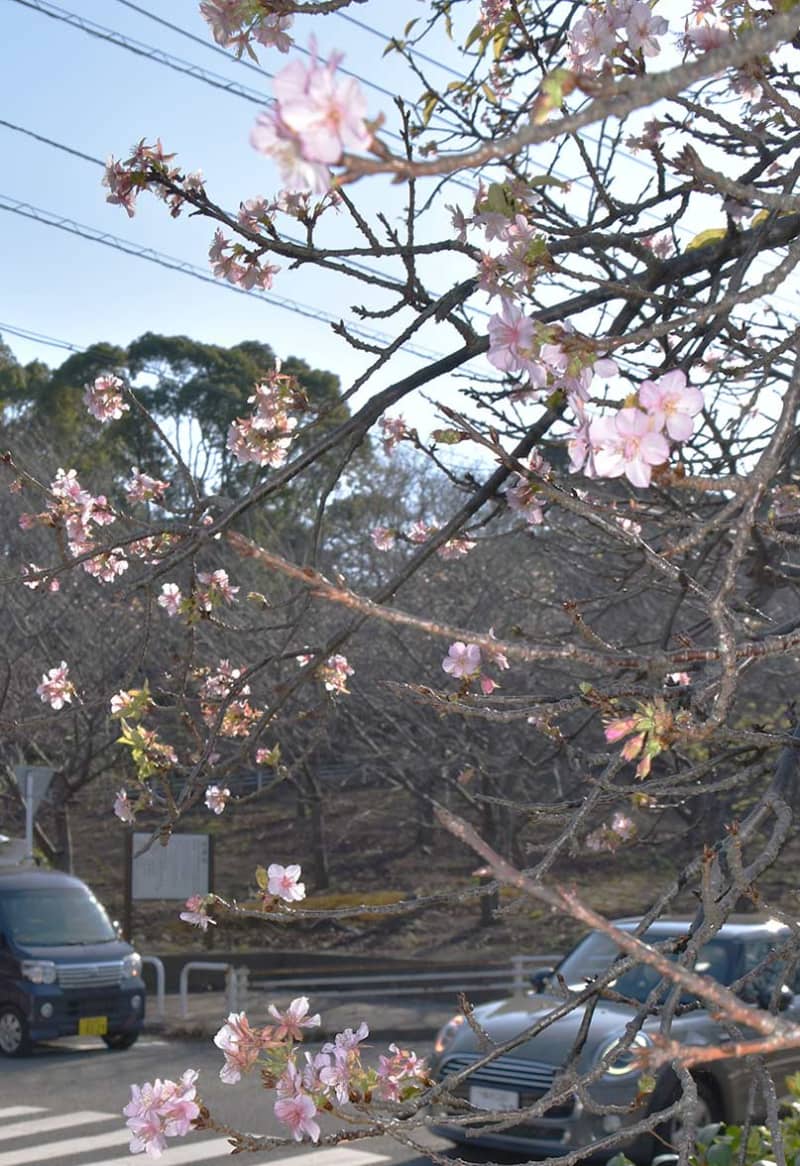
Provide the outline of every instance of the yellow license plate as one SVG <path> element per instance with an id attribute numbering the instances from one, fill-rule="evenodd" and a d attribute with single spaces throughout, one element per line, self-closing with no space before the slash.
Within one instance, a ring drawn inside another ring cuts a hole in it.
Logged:
<path id="1" fill-rule="evenodd" d="M 104 1016 L 98 1017 L 87 1017 L 79 1019 L 78 1035 L 83 1036 L 101 1036 L 107 1034 L 108 1030 L 108 1018 Z"/>

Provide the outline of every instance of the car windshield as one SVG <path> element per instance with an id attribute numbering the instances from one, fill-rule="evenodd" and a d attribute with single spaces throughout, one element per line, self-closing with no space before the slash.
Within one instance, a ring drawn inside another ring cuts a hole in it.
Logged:
<path id="1" fill-rule="evenodd" d="M 592 978 L 607 971 L 615 959 L 622 954 L 610 938 L 599 932 L 588 936 L 567 956 L 557 970 L 572 990 L 579 990 Z M 724 984 L 730 984 L 734 976 L 734 953 L 729 943 L 714 939 L 700 949 L 694 970 Z M 634 964 L 608 985 L 613 991 L 629 999 L 643 1002 L 663 978 L 661 974 L 649 965 Z M 645 933 L 643 940 L 650 943 L 671 938 L 663 934 Z M 670 954 L 669 959 L 678 958 Z"/>
<path id="2" fill-rule="evenodd" d="M 73 945 L 106 942 L 116 939 L 116 933 L 105 910 L 88 888 L 64 886 L 56 888 L 3 890 L 0 902 L 0 920 L 6 933 L 19 945 L 46 946 Z"/>

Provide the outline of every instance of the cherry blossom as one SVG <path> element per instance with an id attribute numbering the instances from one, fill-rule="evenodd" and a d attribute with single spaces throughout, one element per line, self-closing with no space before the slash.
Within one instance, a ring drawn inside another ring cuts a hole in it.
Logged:
<path id="1" fill-rule="evenodd" d="M 481 650 L 479 645 L 473 643 L 467 644 L 457 641 L 450 645 L 447 656 L 442 661 L 442 669 L 453 677 L 458 679 L 473 677 L 480 671 L 481 663 Z"/>
<path id="2" fill-rule="evenodd" d="M 337 79 L 335 74 L 342 55 L 334 54 L 326 64 L 319 63 L 313 46 L 309 64 L 294 60 L 276 75 L 273 85 L 276 101 L 275 109 L 260 114 L 251 135 L 251 144 L 260 152 L 273 156 L 281 170 L 284 186 L 289 190 L 309 189 L 323 195 L 334 182 L 329 167 L 341 161 L 343 153 L 348 150 L 367 150 L 373 137 L 365 122 L 367 105 L 359 84 L 354 78 Z"/>
<path id="3" fill-rule="evenodd" d="M 309 1016 L 309 1001 L 307 997 L 303 996 L 292 1000 L 285 1012 L 281 1012 L 274 1004 L 270 1004 L 268 1012 L 278 1023 L 273 1029 L 272 1036 L 274 1040 L 280 1041 L 288 1039 L 300 1042 L 303 1038 L 302 1029 L 317 1027 L 321 1024 L 321 1016 L 317 1013 Z"/>
<path id="4" fill-rule="evenodd" d="M 376 526 L 370 533 L 371 540 L 376 548 L 381 551 L 390 551 L 396 544 L 396 532 L 389 528 L 382 526 Z"/>
<path id="5" fill-rule="evenodd" d="M 268 868 L 268 893 L 287 902 L 300 901 L 306 897 L 305 885 L 300 881 L 302 872 L 300 866 L 296 864 L 291 864 L 285 867 L 279 864 L 273 863 Z"/>
<path id="6" fill-rule="evenodd" d="M 391 1056 L 380 1055 L 377 1073 L 378 1079 L 377 1094 L 385 1100 L 396 1101 L 401 1099 L 402 1090 L 409 1085 L 417 1085 L 427 1080 L 427 1065 L 413 1051 L 402 1049 L 395 1044 L 390 1044 L 389 1049 Z"/>
<path id="7" fill-rule="evenodd" d="M 316 673 L 327 691 L 332 693 L 349 694 L 347 686 L 347 679 L 354 674 L 354 669 L 350 666 L 346 657 L 340 653 L 330 657 L 316 669 Z"/>
<path id="8" fill-rule="evenodd" d="M 475 548 L 477 542 L 467 537 L 462 536 L 452 538 L 443 543 L 437 550 L 437 554 L 442 558 L 446 560 L 450 560 L 462 558 Z"/>
<path id="9" fill-rule="evenodd" d="M 165 610 L 168 616 L 174 617 L 180 614 L 183 597 L 182 593 L 178 585 L 173 583 L 164 583 L 161 588 L 161 592 L 157 600 L 157 604 Z"/>
<path id="10" fill-rule="evenodd" d="M 209 611 L 221 602 L 231 605 L 239 591 L 239 587 L 232 586 L 227 573 L 224 569 L 219 569 L 212 572 L 198 572 L 197 579 L 201 587 L 196 596 L 198 604 L 202 610 Z"/>
<path id="11" fill-rule="evenodd" d="M 131 1100 L 122 1110 L 127 1119 L 126 1123 L 132 1134 L 129 1147 L 132 1153 L 146 1152 L 150 1157 L 159 1157 L 166 1148 L 166 1138 L 186 1136 L 201 1111 L 196 1099 L 196 1089 L 197 1071 L 189 1069 L 183 1073 L 179 1082 L 157 1079 L 152 1083 L 131 1086 Z"/>
<path id="12" fill-rule="evenodd" d="M 211 28 L 214 39 L 220 46 L 234 48 L 238 58 L 246 51 L 253 59 L 257 59 L 250 42 L 254 40 L 266 47 L 274 47 L 285 54 L 294 42 L 287 30 L 292 27 L 293 18 L 290 14 L 282 15 L 257 10 L 250 0 L 204 0 L 200 5 L 200 12 Z"/>
<path id="13" fill-rule="evenodd" d="M 242 1074 L 253 1068 L 266 1042 L 262 1030 L 253 1029 L 250 1024 L 244 1011 L 237 1013 L 230 1013 L 225 1024 L 219 1029 L 213 1039 L 214 1044 L 224 1052 L 225 1062 L 219 1074 L 221 1081 L 227 1084 L 235 1084 L 239 1082 Z"/>
<path id="14" fill-rule="evenodd" d="M 295 1140 L 300 1141 L 307 1135 L 315 1144 L 320 1138 L 320 1126 L 314 1119 L 317 1113 L 317 1107 L 313 1099 L 308 1093 L 299 1092 L 292 1096 L 280 1098 L 275 1102 L 274 1112 L 279 1121 L 288 1126 Z"/>
<path id="15" fill-rule="evenodd" d="M 89 411 L 94 417 L 102 422 L 119 419 L 131 408 L 122 395 L 124 385 L 121 379 L 113 374 L 98 376 L 91 385 L 86 386 L 83 400 Z"/>
<path id="16" fill-rule="evenodd" d="M 51 577 L 48 579 L 43 578 L 43 569 L 34 563 L 28 563 L 22 570 L 22 582 L 25 587 L 31 590 L 37 590 L 45 585 L 48 592 L 54 593 L 60 591 L 60 580 L 56 577 Z"/>
<path id="17" fill-rule="evenodd" d="M 60 710 L 67 703 L 71 703 L 76 691 L 74 685 L 69 679 L 69 669 L 67 663 L 62 660 L 60 664 L 43 674 L 41 683 L 36 689 L 36 693 L 44 703 L 49 703 L 54 710 Z"/>
<path id="18" fill-rule="evenodd" d="M 629 407 L 621 410 L 613 417 L 604 416 L 593 420 L 590 429 L 590 437 L 594 452 L 594 468 L 599 477 L 616 477 L 625 475 L 633 486 L 644 487 L 650 486 L 652 467 L 666 463 L 669 456 L 669 446 L 663 434 L 657 431 L 655 419 L 636 408 Z"/>
<path id="19" fill-rule="evenodd" d="M 528 369 L 528 355 L 535 341 L 534 321 L 525 316 L 521 310 L 509 302 L 503 302 L 500 314 L 496 314 L 491 317 L 488 325 L 489 343 L 488 360 L 499 370 L 507 372 L 518 372 Z M 544 383 L 542 376 L 539 383 Z"/>
<path id="20" fill-rule="evenodd" d="M 151 477 L 134 466 L 131 471 L 131 477 L 125 487 L 126 496 L 131 503 L 153 501 L 160 502 L 169 486 L 168 482 Z"/>
<path id="21" fill-rule="evenodd" d="M 382 431 L 382 441 L 384 453 L 389 455 L 400 441 L 408 438 L 410 433 L 401 415 L 397 417 L 383 417 L 379 420 Z"/>
<path id="22" fill-rule="evenodd" d="M 130 824 L 134 823 L 135 819 L 134 809 L 125 789 L 121 789 L 116 795 L 114 802 L 114 813 L 123 823 Z"/>
<path id="23" fill-rule="evenodd" d="M 630 48 L 641 53 L 647 57 L 653 57 L 660 52 L 658 38 L 668 32 L 668 22 L 662 16 L 654 14 L 650 5 L 643 0 L 637 0 L 628 6 L 627 18 L 624 27 Z"/>
<path id="24" fill-rule="evenodd" d="M 205 804 L 207 808 L 213 811 L 215 815 L 221 815 L 225 809 L 228 801 L 231 795 L 230 789 L 213 784 L 208 786 L 205 792 Z"/>
<path id="25" fill-rule="evenodd" d="M 692 436 L 694 429 L 694 417 L 701 412 L 704 402 L 702 391 L 687 384 L 686 374 L 681 370 L 673 370 L 663 375 L 655 381 L 645 380 L 639 388 L 639 403 L 652 416 L 664 416 L 660 426 L 665 426 L 669 437 L 676 442 L 686 441 Z"/>
<path id="26" fill-rule="evenodd" d="M 179 918 L 183 921 L 199 927 L 205 932 L 209 925 L 216 925 L 216 921 L 209 917 L 207 913 L 209 902 L 209 897 L 196 894 L 187 899 L 185 905 L 185 910 L 179 914 Z"/>

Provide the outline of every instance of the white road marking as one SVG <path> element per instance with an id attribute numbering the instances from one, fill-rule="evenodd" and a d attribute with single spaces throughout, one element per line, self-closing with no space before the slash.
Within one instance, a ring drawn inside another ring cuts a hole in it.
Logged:
<path id="1" fill-rule="evenodd" d="M 121 1128 L 105 1134 L 92 1135 L 33 1145 L 15 1150 L 0 1152 L 0 1166 L 27 1166 L 31 1163 L 46 1161 L 58 1161 L 71 1155 L 86 1154 L 112 1147 L 121 1146 L 128 1143 L 131 1131 Z"/>
<path id="2" fill-rule="evenodd" d="M 0 1119 L 19 1117 L 36 1113 L 48 1112 L 45 1107 L 18 1105 L 0 1109 Z"/>
<path id="3" fill-rule="evenodd" d="M 86 1124 L 114 1119 L 119 1120 L 119 1115 L 114 1113 L 93 1111 L 77 1111 L 72 1113 L 56 1114 L 46 1117 L 30 1117 L 24 1121 L 20 1121 L 0 1127 L 0 1146 L 6 1141 L 30 1135 L 39 1135 Z"/>
<path id="4" fill-rule="evenodd" d="M 266 1162 L 268 1166 L 368 1166 L 389 1161 L 388 1156 L 342 1147 L 333 1147 L 322 1149 L 309 1148 L 307 1153 L 297 1153 L 286 1157 L 262 1159 L 258 1154 L 246 1154 L 246 1162 Z M 165 1166 L 189 1166 L 193 1163 L 206 1162 L 216 1158 L 229 1157 L 231 1153 L 231 1146 L 228 1138 L 216 1138 L 208 1140 L 193 1139 L 190 1133 L 186 1140 L 168 1139 L 165 1154 Z M 132 1166 L 132 1160 L 129 1154 L 122 1157 L 104 1160 L 101 1166 Z"/>

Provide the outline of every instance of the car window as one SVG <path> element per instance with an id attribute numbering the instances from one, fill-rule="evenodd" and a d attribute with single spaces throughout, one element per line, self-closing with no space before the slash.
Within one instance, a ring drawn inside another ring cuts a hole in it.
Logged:
<path id="1" fill-rule="evenodd" d="M 598 932 L 587 936 L 560 965 L 558 970 L 571 988 L 580 989 L 590 979 L 607 971 L 615 959 L 622 954 L 608 937 Z M 735 951 L 729 943 L 716 939 L 700 948 L 694 970 L 724 984 L 731 983 L 736 971 Z M 658 971 L 646 964 L 635 964 L 620 975 L 612 984 L 613 990 L 633 1000 L 644 1001 L 662 978 Z M 663 934 L 645 933 L 644 942 L 663 941 L 667 937 Z"/>
<path id="2" fill-rule="evenodd" d="M 20 945 L 53 946 L 106 942 L 117 938 L 113 927 L 103 907 L 87 887 L 53 887 L 46 889 L 34 889 L 4 890 L 0 902 L 0 919 L 6 932 Z"/>

